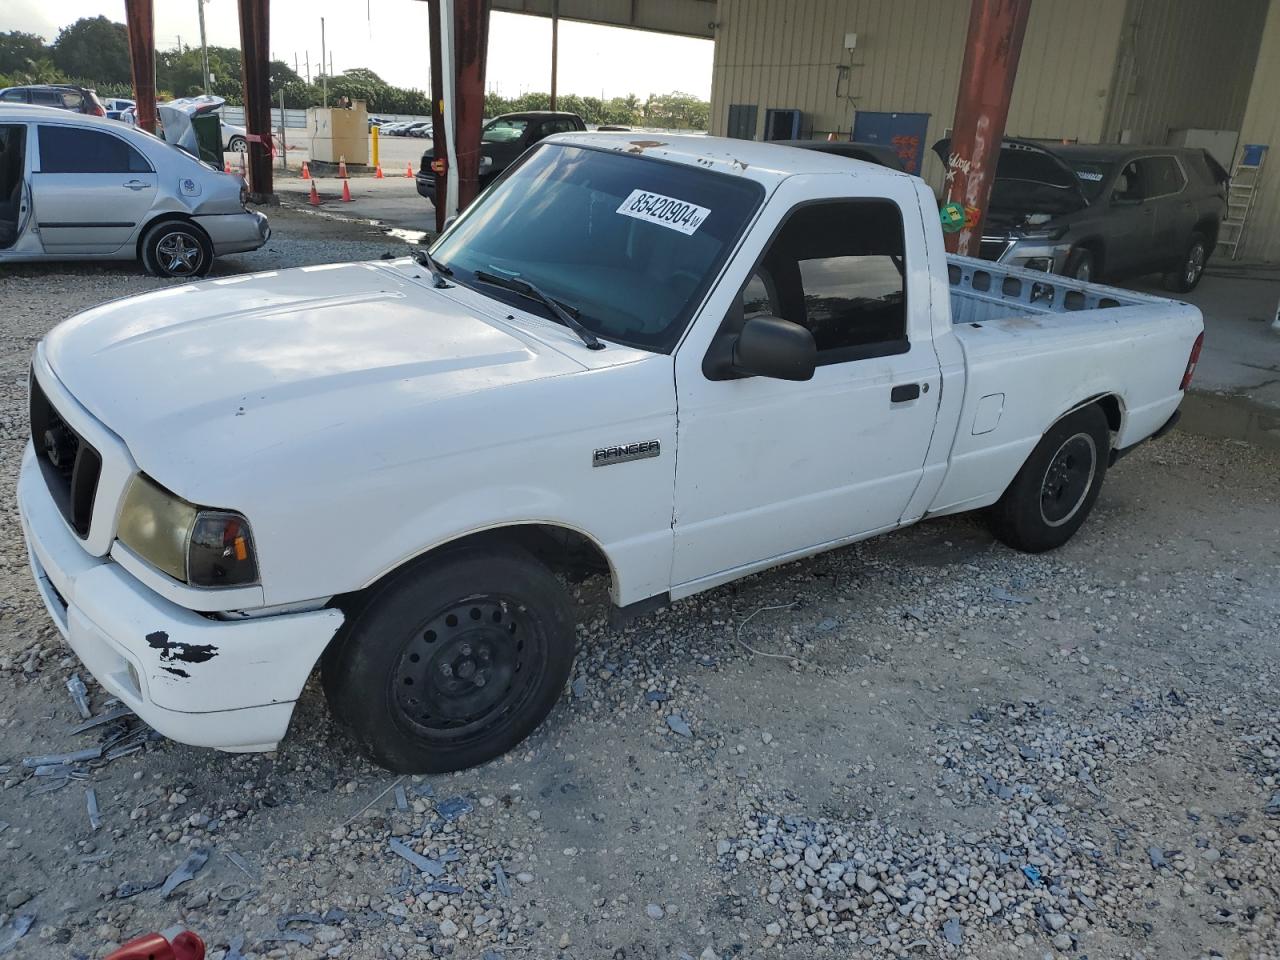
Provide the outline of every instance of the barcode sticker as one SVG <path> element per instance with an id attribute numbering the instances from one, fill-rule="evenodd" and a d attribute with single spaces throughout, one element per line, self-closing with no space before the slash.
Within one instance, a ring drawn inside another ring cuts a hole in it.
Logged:
<path id="1" fill-rule="evenodd" d="M 618 214 L 657 224 L 688 235 L 693 235 L 711 213 L 710 209 L 673 198 L 637 189 L 632 192 L 617 209 Z"/>

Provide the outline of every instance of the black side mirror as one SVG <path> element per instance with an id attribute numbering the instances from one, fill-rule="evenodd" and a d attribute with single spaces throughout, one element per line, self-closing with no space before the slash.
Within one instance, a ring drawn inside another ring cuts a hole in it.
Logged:
<path id="1" fill-rule="evenodd" d="M 737 375 L 758 376 L 795 381 L 807 381 L 813 377 L 816 367 L 817 348 L 812 333 L 798 324 L 772 316 L 763 315 L 749 318 L 732 344 L 732 369 Z"/>

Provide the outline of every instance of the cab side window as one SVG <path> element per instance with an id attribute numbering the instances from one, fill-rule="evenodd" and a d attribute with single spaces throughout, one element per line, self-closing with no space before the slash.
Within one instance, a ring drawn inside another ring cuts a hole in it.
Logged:
<path id="1" fill-rule="evenodd" d="M 1144 173 L 1148 186 L 1147 197 L 1160 197 L 1180 193 L 1185 186 L 1186 180 L 1181 168 L 1173 157 L 1154 157 L 1138 161 Z"/>
<path id="2" fill-rule="evenodd" d="M 1137 160 L 1127 164 L 1117 179 L 1112 195 L 1113 199 L 1128 202 L 1140 202 L 1148 195 L 1144 188 L 1144 171 Z"/>
<path id="3" fill-rule="evenodd" d="M 815 338 L 819 365 L 904 353 L 908 351 L 903 224 L 898 205 L 886 200 L 850 200 L 803 205 L 790 214 L 741 292 L 744 317 L 768 313 L 808 328 Z"/>

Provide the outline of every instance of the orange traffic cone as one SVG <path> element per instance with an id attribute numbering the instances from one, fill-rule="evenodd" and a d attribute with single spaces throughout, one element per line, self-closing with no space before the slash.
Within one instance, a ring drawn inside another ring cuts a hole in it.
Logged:
<path id="1" fill-rule="evenodd" d="M 349 180 L 343 180 L 342 202 L 352 202 L 352 197 L 350 193 L 349 184 Z"/>
<path id="2" fill-rule="evenodd" d="M 315 206 L 319 206 L 321 202 L 318 193 L 316 182 L 312 179 L 309 201 L 310 205 Z"/>
<path id="3" fill-rule="evenodd" d="M 406 171 L 406 175 L 405 173 L 406 178 L 413 178 L 413 172 L 411 164 L 407 164 Z"/>
<path id="4" fill-rule="evenodd" d="M 307 161 L 302 161 L 302 168 L 301 179 L 306 180 L 311 179 L 308 163 Z"/>
<path id="5" fill-rule="evenodd" d="M 345 160 L 345 155 L 340 155 L 340 159 L 338 167 L 338 178 L 347 179 L 348 177 Z"/>
<path id="6" fill-rule="evenodd" d="M 375 179 L 383 179 L 384 177 L 383 171 L 380 164 L 376 166 L 375 173 Z"/>

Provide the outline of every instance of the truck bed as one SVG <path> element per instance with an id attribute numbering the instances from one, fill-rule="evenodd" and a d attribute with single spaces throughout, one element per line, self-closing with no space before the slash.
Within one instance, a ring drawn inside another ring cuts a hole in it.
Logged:
<path id="1" fill-rule="evenodd" d="M 1183 396 L 1180 385 L 1194 341 L 1203 328 L 1199 310 L 1190 304 L 965 257 L 947 257 L 953 331 L 962 348 L 966 373 L 964 395 L 947 477 L 930 510 L 933 514 L 972 509 L 995 501 L 1054 419 L 1080 403 L 1102 398 L 1111 413 L 1114 447 L 1120 450 L 1140 442 L 1164 425 L 1177 409 Z"/>

